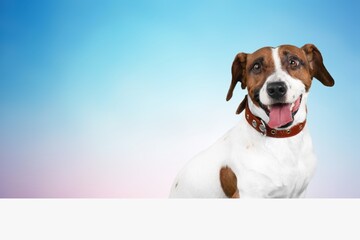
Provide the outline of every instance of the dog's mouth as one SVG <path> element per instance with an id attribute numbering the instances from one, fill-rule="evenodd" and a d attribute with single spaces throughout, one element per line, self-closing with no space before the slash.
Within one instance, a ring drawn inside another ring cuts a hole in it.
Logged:
<path id="1" fill-rule="evenodd" d="M 269 117 L 270 121 L 269 119 L 268 126 L 271 128 L 285 128 L 289 126 L 293 123 L 294 119 L 294 117 L 298 111 L 301 103 L 302 98 L 301 94 L 298 99 L 292 103 L 275 103 L 271 105 L 266 105 L 262 104 L 259 100 L 260 105 Z"/>

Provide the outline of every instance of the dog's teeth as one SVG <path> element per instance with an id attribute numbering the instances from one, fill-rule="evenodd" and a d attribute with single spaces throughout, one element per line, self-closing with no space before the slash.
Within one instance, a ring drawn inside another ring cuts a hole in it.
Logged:
<path id="1" fill-rule="evenodd" d="M 292 111 L 294 107 L 294 105 L 296 104 L 292 103 L 290 109 L 290 111 Z"/>

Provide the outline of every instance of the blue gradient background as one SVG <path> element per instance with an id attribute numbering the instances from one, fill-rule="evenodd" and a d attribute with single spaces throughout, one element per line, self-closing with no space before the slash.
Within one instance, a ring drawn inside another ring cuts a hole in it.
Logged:
<path id="1" fill-rule="evenodd" d="M 316 174 L 308 189 L 308 197 L 360 197 L 359 117 L 360 83 L 359 77 L 360 7 L 356 1 L 323 1 L 142 1 L 15 1 L 1 0 L 0 5 L 0 197 L 99 197 L 162 198 L 167 196 L 175 175 L 190 158 L 211 144 L 238 122 L 240 117 L 234 113 L 245 92 L 238 88 L 230 102 L 224 101 L 230 81 L 230 69 L 235 54 L 242 51 L 250 53 L 263 46 L 275 46 L 287 43 L 299 46 L 313 42 L 322 52 L 326 66 L 336 81 L 334 88 L 326 88 L 315 79 L 308 102 L 309 118 L 308 124 L 319 161 Z"/>

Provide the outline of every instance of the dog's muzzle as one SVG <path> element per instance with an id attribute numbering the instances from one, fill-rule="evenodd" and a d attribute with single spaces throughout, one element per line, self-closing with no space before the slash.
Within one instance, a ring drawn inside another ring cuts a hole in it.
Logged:
<path id="1" fill-rule="evenodd" d="M 269 117 L 268 125 L 272 128 L 284 128 L 290 126 L 294 120 L 294 116 L 297 112 L 300 106 L 301 100 L 301 95 L 293 102 L 288 102 L 286 99 L 288 88 L 285 82 L 281 81 L 277 81 L 275 82 L 268 83 L 266 87 L 266 91 L 271 102 L 269 105 L 265 105 L 258 99 L 261 106 Z"/>

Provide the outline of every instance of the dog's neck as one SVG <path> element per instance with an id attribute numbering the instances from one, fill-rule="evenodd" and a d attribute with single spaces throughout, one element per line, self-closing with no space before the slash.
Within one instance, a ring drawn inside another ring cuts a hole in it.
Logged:
<path id="1" fill-rule="evenodd" d="M 238 109 L 237 113 L 242 112 L 245 108 L 245 118 L 251 127 L 260 133 L 265 136 L 277 138 L 285 138 L 295 136 L 303 130 L 306 123 L 306 98 L 302 103 L 297 114 L 295 115 L 293 123 L 289 126 L 285 128 L 278 128 L 274 129 L 269 127 L 267 124 L 269 118 L 265 112 L 254 104 L 249 96 L 245 96 L 244 100 L 243 100 Z M 304 97 L 307 98 L 307 96 Z"/>

